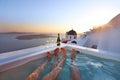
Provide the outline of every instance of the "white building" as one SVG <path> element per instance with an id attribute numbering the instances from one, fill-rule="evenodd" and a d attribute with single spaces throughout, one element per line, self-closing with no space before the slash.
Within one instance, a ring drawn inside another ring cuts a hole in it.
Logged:
<path id="1" fill-rule="evenodd" d="M 67 32 L 66 33 L 66 39 L 68 40 L 72 40 L 77 38 L 77 34 L 76 31 L 74 31 L 73 29 Z"/>

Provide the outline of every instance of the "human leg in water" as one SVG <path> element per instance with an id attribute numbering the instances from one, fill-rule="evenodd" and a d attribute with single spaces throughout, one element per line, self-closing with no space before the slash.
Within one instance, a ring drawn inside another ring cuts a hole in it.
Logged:
<path id="1" fill-rule="evenodd" d="M 63 64 L 66 57 L 65 58 L 66 54 L 66 49 L 65 48 L 61 48 L 62 53 L 62 57 L 60 61 L 56 67 L 49 73 L 42 78 L 42 80 L 56 80 L 56 78 L 62 69 Z"/>
<path id="2" fill-rule="evenodd" d="M 58 59 L 60 51 L 59 47 L 58 49 L 57 47 L 54 51 L 55 58 L 54 59 L 53 64 L 51 68 L 52 71 L 55 67 L 56 67 L 58 63 Z"/>
<path id="3" fill-rule="evenodd" d="M 52 55 L 50 52 L 47 52 L 46 56 L 47 54 L 47 60 L 35 70 L 24 80 L 37 80 L 39 75 L 41 72 L 41 70 L 42 72 L 50 59 L 51 59 Z"/>
<path id="4" fill-rule="evenodd" d="M 71 67 L 70 68 L 71 72 L 71 76 L 70 80 L 81 80 L 79 69 L 76 63 L 75 62 L 76 50 L 74 49 L 72 49 L 71 54 Z"/>

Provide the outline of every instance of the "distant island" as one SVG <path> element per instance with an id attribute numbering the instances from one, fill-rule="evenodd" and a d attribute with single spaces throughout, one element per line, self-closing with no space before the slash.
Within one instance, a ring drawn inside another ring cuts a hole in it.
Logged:
<path id="1" fill-rule="evenodd" d="M 45 34 L 34 34 L 30 35 L 21 35 L 16 37 L 16 39 L 21 40 L 29 40 L 34 39 L 45 38 L 52 37 L 56 37 L 56 36 Z"/>

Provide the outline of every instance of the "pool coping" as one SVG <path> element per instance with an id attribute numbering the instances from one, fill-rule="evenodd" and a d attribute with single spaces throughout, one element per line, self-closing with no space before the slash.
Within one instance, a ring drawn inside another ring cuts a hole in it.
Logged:
<path id="1" fill-rule="evenodd" d="M 82 46 L 78 46 L 78 45 L 67 45 L 67 48 L 75 48 L 77 51 L 81 52 L 81 53 L 88 54 L 88 55 L 93 55 L 93 56 L 96 56 L 101 58 L 105 58 L 105 59 L 112 59 L 112 60 L 120 61 L 120 55 L 112 55 L 117 53 L 112 53 L 112 52 L 102 51 L 102 50 L 98 50 L 98 49 L 92 49 L 92 48 L 82 47 Z M 118 54 L 118 53 L 117 54 Z"/>
<path id="2" fill-rule="evenodd" d="M 99 57 L 107 59 L 112 59 L 118 61 L 120 61 L 120 56 L 115 56 L 108 54 L 107 53 L 109 52 L 101 51 L 94 49 L 89 48 L 76 45 L 72 44 L 61 44 L 61 46 L 56 46 L 56 44 L 50 44 L 48 45 L 40 46 L 32 48 L 24 49 L 16 51 L 9 52 L 1 54 L 0 55 L 0 72 L 6 71 L 6 70 L 17 67 L 18 66 L 22 65 L 29 62 L 33 60 L 39 59 L 45 57 L 46 55 L 45 53 L 49 51 L 53 51 L 55 48 L 60 47 L 58 48 L 65 47 L 71 50 L 73 48 L 82 53 L 83 53 Z"/>

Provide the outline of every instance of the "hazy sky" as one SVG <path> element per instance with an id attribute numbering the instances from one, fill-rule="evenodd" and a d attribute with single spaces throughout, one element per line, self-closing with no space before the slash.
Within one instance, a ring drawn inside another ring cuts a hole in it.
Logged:
<path id="1" fill-rule="evenodd" d="M 78 32 L 82 32 L 91 28 L 95 25 L 105 24 L 106 23 L 115 16 L 120 13 L 120 0 L 0 0 L 0 31 L 14 31 L 33 32 L 59 32 L 63 33 L 73 28 L 75 30 Z"/>

